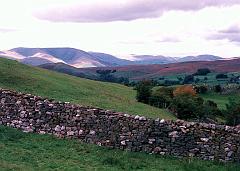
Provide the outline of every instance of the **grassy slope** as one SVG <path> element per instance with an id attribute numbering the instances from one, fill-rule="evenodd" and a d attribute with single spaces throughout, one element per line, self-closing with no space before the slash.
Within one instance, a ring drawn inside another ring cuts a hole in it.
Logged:
<path id="1" fill-rule="evenodd" d="M 127 112 L 133 114 L 140 114 L 151 117 L 158 117 L 168 119 L 174 119 L 174 116 L 163 110 L 146 105 L 136 102 L 135 97 L 135 91 L 128 87 L 122 85 L 116 84 L 99 82 L 75 77 L 46 70 L 38 68 L 27 66 L 14 61 L 4 59 L 0 58 L 0 87 L 13 89 L 19 91 L 30 93 L 46 97 L 54 98 L 54 99 L 62 101 L 67 101 L 80 104 L 87 105 L 95 106 L 108 109 L 113 109 L 120 112 Z"/>
<path id="2" fill-rule="evenodd" d="M 78 142 L 75 140 L 60 140 L 48 135 L 27 134 L 17 130 L 0 126 L 0 170 L 109 170 L 113 171 L 118 170 L 147 170 L 154 170 L 158 171 L 162 170 L 169 171 L 175 170 L 182 171 L 190 171 L 194 170 L 199 171 L 217 171 L 234 171 L 238 169 L 239 165 L 231 164 L 226 165 L 212 162 L 195 160 L 190 162 L 186 160 L 170 158 L 165 158 L 158 155 L 150 155 L 142 153 L 136 153 L 110 149 L 102 147 L 100 148 L 96 146 Z M 44 70 L 28 67 L 11 61 L 0 59 L 0 87 L 12 88 L 21 91 L 31 92 L 39 95 L 53 97 L 62 100 L 66 100 L 78 103 L 82 103 L 96 105 L 104 107 L 116 107 L 117 110 L 126 110 L 138 113 L 143 113 L 148 110 L 153 111 L 157 109 L 148 109 L 148 107 L 134 102 L 134 91 L 119 85 L 95 82 L 62 75 Z M 127 106 L 130 100 L 137 109 L 132 107 L 125 109 L 123 105 Z M 123 93 L 126 102 L 120 98 L 119 92 Z M 122 107 L 114 105 L 120 102 Z M 100 96 L 95 96 L 97 91 Z M 107 96 L 111 96 L 110 100 Z M 99 103 L 103 100 L 103 104 Z M 142 105 L 142 107 L 137 107 Z"/>
<path id="3" fill-rule="evenodd" d="M 226 109 L 226 105 L 229 101 L 229 98 L 238 98 L 240 97 L 239 94 L 223 95 L 215 93 L 209 93 L 205 94 L 202 94 L 201 97 L 202 97 L 206 100 L 211 100 L 218 104 L 218 107 L 221 109 Z"/>
<path id="4" fill-rule="evenodd" d="M 158 155 L 152 155 L 141 153 L 137 153 L 118 150 L 114 150 L 102 147 L 101 148 L 94 145 L 86 144 L 78 142 L 75 140 L 60 140 L 48 135 L 43 135 L 29 134 L 10 128 L 0 126 L 0 170 L 70 170 L 103 171 L 137 171 L 135 170 L 144 171 L 218 171 L 235 171 L 239 170 L 239 165 L 235 164 L 222 164 L 214 162 L 194 160 L 190 162 L 187 160 L 163 157 Z"/>

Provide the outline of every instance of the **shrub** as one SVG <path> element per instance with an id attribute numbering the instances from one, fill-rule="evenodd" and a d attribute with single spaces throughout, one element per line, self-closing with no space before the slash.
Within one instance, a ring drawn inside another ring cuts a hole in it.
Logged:
<path id="1" fill-rule="evenodd" d="M 222 88 L 221 85 L 217 85 L 214 87 L 214 91 L 218 93 L 222 92 Z"/>
<path id="2" fill-rule="evenodd" d="M 195 91 L 199 94 L 205 94 L 208 90 L 207 86 L 202 85 L 200 86 L 196 86 L 194 87 Z"/>
<path id="3" fill-rule="evenodd" d="M 196 78 L 194 82 L 196 83 L 200 82 L 200 79 L 198 78 Z"/>
<path id="4" fill-rule="evenodd" d="M 226 111 L 227 117 L 226 115 L 227 120 L 227 124 L 230 125 L 235 126 L 239 124 L 240 124 L 240 100 L 238 99 L 230 99 L 229 102 L 230 103 L 226 105 L 227 110 Z"/>
<path id="5" fill-rule="evenodd" d="M 140 81 L 137 85 L 136 87 L 137 93 L 137 94 L 136 98 L 138 102 L 148 103 L 149 102 L 149 98 L 151 95 L 151 90 L 152 86 L 151 81 L 147 80 L 142 80 L 144 81 Z"/>
<path id="6" fill-rule="evenodd" d="M 170 104 L 172 100 L 173 96 L 173 88 L 169 87 L 162 87 L 158 89 L 153 92 L 150 98 L 150 104 L 154 106 L 156 106 L 162 108 L 167 108 Z"/>
<path id="7" fill-rule="evenodd" d="M 216 79 L 224 79 L 229 77 L 225 74 L 217 74 L 216 77 Z"/>
<path id="8" fill-rule="evenodd" d="M 201 113 L 202 117 L 208 118 L 212 118 L 212 119 L 216 117 L 217 116 L 223 115 L 222 114 L 221 110 L 219 110 L 217 104 L 214 102 L 210 100 L 206 100 L 208 101 L 204 102 L 203 106 L 201 107 L 202 109 L 201 108 L 202 115 Z"/>
<path id="9" fill-rule="evenodd" d="M 189 84 L 193 82 L 194 82 L 194 76 L 192 75 L 189 75 L 185 76 L 185 77 L 183 81 L 183 84 Z"/>
<path id="10" fill-rule="evenodd" d="M 180 81 L 176 80 L 165 80 L 164 82 L 164 86 L 166 86 L 179 85 L 180 83 Z"/>
<path id="11" fill-rule="evenodd" d="M 186 85 L 178 87 L 173 91 L 173 95 L 176 96 L 182 94 L 188 94 L 194 96 L 196 95 L 196 91 L 194 89 L 192 85 Z"/>
<path id="12" fill-rule="evenodd" d="M 195 96 L 193 96 L 190 94 L 180 94 L 174 97 L 172 102 L 170 108 L 176 114 L 179 119 L 188 119 L 199 118 L 203 117 L 203 112 L 198 112 L 201 111 L 201 107 L 203 104 L 203 99 L 199 97 Z"/>
<path id="13" fill-rule="evenodd" d="M 199 69 L 198 69 L 196 73 L 193 75 L 200 75 L 204 76 L 208 74 L 208 73 L 212 73 L 211 72 L 208 68 L 201 68 Z"/>

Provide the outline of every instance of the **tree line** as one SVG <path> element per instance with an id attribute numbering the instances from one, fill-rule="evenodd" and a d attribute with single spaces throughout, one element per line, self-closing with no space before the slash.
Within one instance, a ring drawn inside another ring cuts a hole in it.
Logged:
<path id="1" fill-rule="evenodd" d="M 161 87 L 153 90 L 153 85 L 151 81 L 147 80 L 142 80 L 144 81 L 139 82 L 136 87 L 137 93 L 136 99 L 140 102 L 157 107 L 167 109 L 176 115 L 178 119 L 203 121 L 205 122 L 212 121 L 216 122 L 216 119 L 218 116 L 225 117 L 228 125 L 236 125 L 240 124 L 240 100 L 235 99 L 231 99 L 227 105 L 225 110 L 220 110 L 215 102 L 210 100 L 205 100 L 199 96 L 199 93 L 202 93 L 207 90 L 203 87 L 194 87 L 191 85 L 186 85 L 175 87 L 177 88 L 171 87 Z"/>

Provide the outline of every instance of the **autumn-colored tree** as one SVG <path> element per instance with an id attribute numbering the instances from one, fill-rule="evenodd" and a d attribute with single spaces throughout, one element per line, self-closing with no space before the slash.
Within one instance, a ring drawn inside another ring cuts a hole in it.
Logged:
<path id="1" fill-rule="evenodd" d="M 185 94 L 189 95 L 196 96 L 197 93 L 196 92 L 192 85 L 186 85 L 178 87 L 173 91 L 174 98 L 175 97 L 179 95 Z"/>

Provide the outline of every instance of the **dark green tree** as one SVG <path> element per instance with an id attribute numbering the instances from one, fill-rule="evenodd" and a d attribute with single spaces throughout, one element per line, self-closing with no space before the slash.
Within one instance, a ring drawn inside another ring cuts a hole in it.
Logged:
<path id="1" fill-rule="evenodd" d="M 197 70 L 197 72 L 193 75 L 199 75 L 204 76 L 208 74 L 208 73 L 212 73 L 211 72 L 208 68 L 201 68 Z"/>
<path id="2" fill-rule="evenodd" d="M 200 111 L 204 101 L 201 97 L 195 96 L 193 96 L 189 94 L 180 94 L 174 97 L 172 102 L 170 106 L 170 109 L 176 114 L 179 119 L 188 119 L 199 118 L 203 117 L 203 112 L 198 112 Z"/>
<path id="3" fill-rule="evenodd" d="M 230 125 L 235 126 L 239 124 L 240 124 L 240 101 L 239 99 L 235 99 L 231 98 L 230 100 L 229 98 L 229 102 L 226 106 L 227 110 L 226 111 L 227 124 Z"/>
<path id="4" fill-rule="evenodd" d="M 151 95 L 152 84 L 151 81 L 147 80 L 142 80 L 144 81 L 140 81 L 137 85 L 136 87 L 137 93 L 137 94 L 136 98 L 138 102 L 146 103 L 147 104 L 149 103 L 149 99 Z"/>
<path id="5" fill-rule="evenodd" d="M 185 76 L 185 77 L 183 81 L 183 84 L 189 84 L 194 82 L 194 76 L 192 75 L 189 75 Z"/>
<path id="6" fill-rule="evenodd" d="M 157 107 L 161 108 L 165 108 L 169 107 L 170 104 L 172 100 L 173 96 L 173 88 L 171 87 L 162 87 L 152 92 L 152 94 L 150 98 L 150 104 Z"/>
<path id="7" fill-rule="evenodd" d="M 222 92 L 222 88 L 221 85 L 217 85 L 214 87 L 214 91 L 217 93 L 221 93 Z"/>
<path id="8" fill-rule="evenodd" d="M 195 86 L 194 88 L 198 94 L 205 94 L 208 90 L 207 86 L 201 85 L 199 86 Z"/>
<path id="9" fill-rule="evenodd" d="M 229 77 L 225 74 L 217 74 L 216 77 L 216 79 L 225 79 Z"/>

